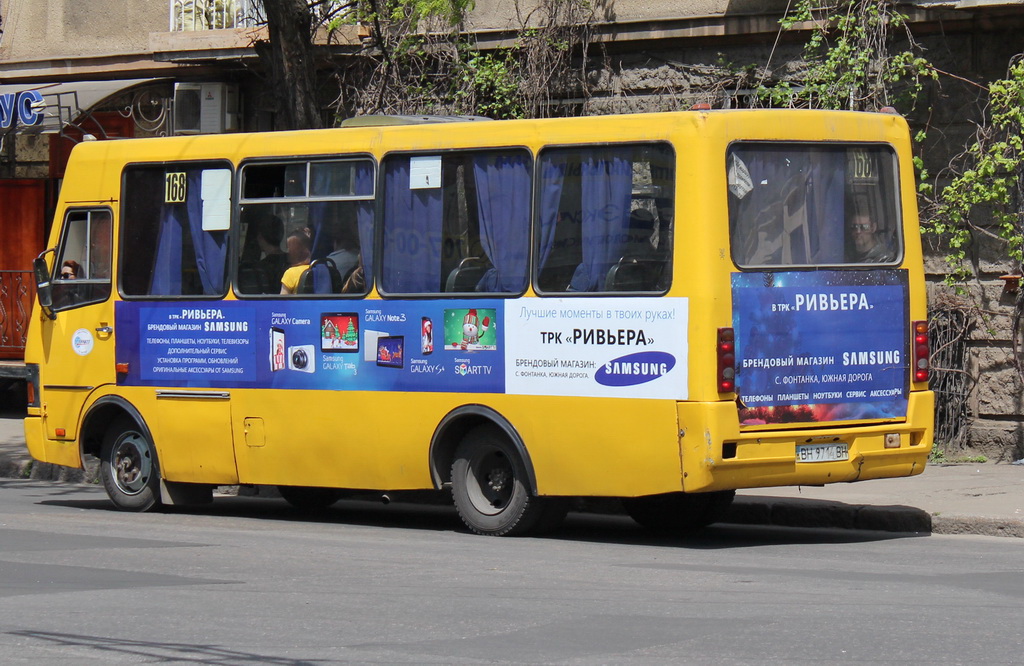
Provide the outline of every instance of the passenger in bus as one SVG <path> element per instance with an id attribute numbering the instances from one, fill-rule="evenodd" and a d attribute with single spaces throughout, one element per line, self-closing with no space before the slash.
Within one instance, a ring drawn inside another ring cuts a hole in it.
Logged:
<path id="1" fill-rule="evenodd" d="M 862 213 L 853 216 L 850 227 L 850 234 L 853 244 L 852 260 L 859 263 L 884 263 L 893 261 L 895 257 L 893 250 L 878 231 L 876 223 L 872 217 Z"/>
<path id="2" fill-rule="evenodd" d="M 241 291 L 245 293 L 279 293 L 282 275 L 289 266 L 288 257 L 281 247 L 284 236 L 284 226 L 281 218 L 271 212 L 268 207 L 257 206 L 244 208 L 241 213 L 243 226 L 245 230 L 245 241 L 240 253 L 238 278 Z"/>
<path id="3" fill-rule="evenodd" d="M 355 207 L 343 204 L 333 208 L 333 213 L 325 223 L 325 230 L 330 240 L 332 250 L 327 256 L 338 270 L 338 276 L 343 282 L 355 268 L 359 261 L 359 236 L 355 222 Z M 323 251 L 323 246 L 314 241 L 318 253 Z"/>
<path id="4" fill-rule="evenodd" d="M 359 262 L 360 256 L 359 240 L 354 219 L 346 221 L 341 221 L 334 224 L 331 230 L 333 245 L 333 251 L 327 255 L 327 259 L 331 260 L 336 268 L 342 280 L 346 279 L 356 268 Z"/>
<path id="5" fill-rule="evenodd" d="M 637 209 L 631 212 L 626 242 L 622 249 L 622 256 L 610 269 L 606 277 L 604 289 L 608 291 L 649 291 L 657 288 L 658 276 L 660 275 L 663 260 L 655 246 L 655 222 L 653 214 L 645 209 Z"/>
<path id="6" fill-rule="evenodd" d="M 633 258 L 643 261 L 656 259 L 656 249 L 654 245 L 654 230 L 655 224 L 653 214 L 646 209 L 636 209 L 630 214 L 628 240 L 623 253 L 625 257 Z"/>
<path id="7" fill-rule="evenodd" d="M 365 272 L 361 257 L 360 258 L 357 265 L 350 273 L 344 281 L 341 289 L 341 293 L 362 293 L 366 291 Z"/>
<path id="8" fill-rule="evenodd" d="M 290 234 L 286 241 L 288 258 L 290 266 L 284 273 L 281 279 L 281 294 L 292 294 L 296 293 L 299 280 L 302 274 L 309 266 L 312 247 L 312 239 L 303 231 Z"/>
<path id="9" fill-rule="evenodd" d="M 260 273 L 261 283 L 268 285 L 278 285 L 285 271 L 290 265 L 288 257 L 281 247 L 281 243 L 284 233 L 282 220 L 277 216 L 270 213 L 256 220 L 256 240 L 262 255 L 257 264 L 257 268 Z"/>
<path id="10" fill-rule="evenodd" d="M 71 280 L 83 278 L 83 271 L 81 266 L 77 261 L 69 259 L 64 261 L 61 268 L 60 278 L 64 280 Z"/>

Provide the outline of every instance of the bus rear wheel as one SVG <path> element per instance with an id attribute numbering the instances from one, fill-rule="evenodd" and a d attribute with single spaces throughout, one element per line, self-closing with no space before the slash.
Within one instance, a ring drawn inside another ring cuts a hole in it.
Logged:
<path id="1" fill-rule="evenodd" d="M 623 504 L 626 511 L 635 521 L 646 528 L 664 532 L 696 530 L 707 526 L 720 519 L 731 504 L 735 496 L 735 490 L 704 493 L 687 493 L 679 492 L 628 498 L 623 498 Z"/>
<path id="2" fill-rule="evenodd" d="M 300 510 L 307 511 L 318 511 L 330 507 L 342 497 L 342 491 L 334 488 L 289 486 L 278 486 L 278 491 L 288 504 Z"/>
<path id="3" fill-rule="evenodd" d="M 107 431 L 104 437 L 101 452 L 100 476 L 107 494 L 116 507 L 121 510 L 143 512 L 160 505 L 159 470 L 155 448 L 147 435 L 132 418 L 124 416 L 116 420 Z"/>
<path id="4" fill-rule="evenodd" d="M 505 434 L 497 426 L 486 425 L 477 427 L 468 433 L 457 447 L 452 467 L 452 489 L 454 504 L 461 519 L 470 530 L 478 534 L 492 536 L 516 536 L 555 529 L 565 515 L 567 504 L 560 498 L 544 498 L 532 495 L 527 485 L 526 468 L 518 453 Z"/>

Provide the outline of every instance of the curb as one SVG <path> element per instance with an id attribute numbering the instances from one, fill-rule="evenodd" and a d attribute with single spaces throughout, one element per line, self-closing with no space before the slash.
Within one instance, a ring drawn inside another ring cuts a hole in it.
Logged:
<path id="1" fill-rule="evenodd" d="M 27 478 L 33 463 L 26 461 L 13 461 L 0 458 L 0 478 L 16 478 L 18 479 Z"/>
<path id="2" fill-rule="evenodd" d="M 767 499 L 737 498 L 721 522 L 736 524 L 815 528 L 831 528 L 911 533 L 935 533 L 932 517 L 926 512 L 918 508 L 894 505 L 884 506 L 853 504 L 831 501 L 799 499 Z"/>
<path id="3" fill-rule="evenodd" d="M 854 504 L 822 500 L 737 498 L 720 522 L 734 524 L 816 528 L 833 528 L 906 533 L 952 535 L 975 535 L 1024 538 L 1024 521 L 962 516 L 934 516 L 919 508 L 900 505 L 885 506 Z"/>
<path id="4" fill-rule="evenodd" d="M 30 460 L 6 460 L 0 457 L 0 478 L 21 479 L 73 483 L 94 484 L 98 479 L 98 467 L 96 463 L 91 464 L 87 463 L 84 469 L 73 468 Z"/>
<path id="5" fill-rule="evenodd" d="M 945 516 L 934 516 L 932 533 L 948 535 L 976 535 L 1024 538 L 1024 521 L 1005 520 L 975 517 Z"/>

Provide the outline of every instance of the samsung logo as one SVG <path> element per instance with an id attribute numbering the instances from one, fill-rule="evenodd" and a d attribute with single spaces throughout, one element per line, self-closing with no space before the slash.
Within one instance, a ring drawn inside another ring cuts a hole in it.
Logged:
<path id="1" fill-rule="evenodd" d="M 639 352 L 614 359 L 601 366 L 595 374 L 595 380 L 600 384 L 606 386 L 631 386 L 646 383 L 665 375 L 674 367 L 676 360 L 671 354 L 664 352 Z"/>

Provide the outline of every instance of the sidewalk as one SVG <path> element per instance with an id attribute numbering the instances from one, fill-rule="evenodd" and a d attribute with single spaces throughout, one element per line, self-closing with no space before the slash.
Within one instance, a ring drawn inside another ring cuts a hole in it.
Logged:
<path id="1" fill-rule="evenodd" d="M 738 491 L 731 522 L 816 527 L 833 527 L 941 534 L 974 534 L 996 536 L 1024 537 L 1024 465 L 985 463 L 928 465 L 922 474 L 913 477 L 832 484 L 821 487 L 792 487 Z"/>
<path id="2" fill-rule="evenodd" d="M 841 528 L 941 534 L 973 534 L 1024 538 L 1024 465 L 984 463 L 931 465 L 919 476 L 900 479 L 886 479 L 818 487 L 787 487 L 739 491 L 725 522 L 746 524 Z M 13 417 L 0 418 L 0 477 L 21 478 L 74 482 L 83 480 L 82 472 L 32 462 L 25 446 L 21 420 Z"/>

